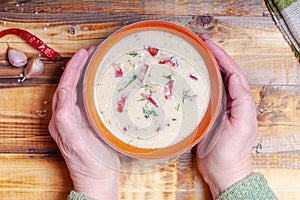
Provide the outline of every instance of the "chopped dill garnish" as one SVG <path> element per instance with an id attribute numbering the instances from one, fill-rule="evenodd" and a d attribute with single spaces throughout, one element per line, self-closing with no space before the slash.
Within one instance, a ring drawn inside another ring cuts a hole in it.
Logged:
<path id="1" fill-rule="evenodd" d="M 137 52 L 131 51 L 133 52 L 129 52 L 128 54 L 133 57 L 135 57 L 139 54 Z"/>
<path id="2" fill-rule="evenodd" d="M 180 109 L 180 103 L 178 103 L 178 104 L 175 108 L 176 111 L 179 111 Z"/>
<path id="3" fill-rule="evenodd" d="M 190 90 L 184 90 L 182 93 L 182 101 L 184 104 L 185 100 L 186 99 L 190 96 Z"/>
<path id="4" fill-rule="evenodd" d="M 122 88 L 118 89 L 118 92 L 120 92 L 126 88 L 137 79 L 137 75 L 135 74 L 134 74 L 127 84 Z"/>
<path id="5" fill-rule="evenodd" d="M 145 101 L 147 99 L 145 98 L 141 98 L 141 99 L 136 100 L 138 101 Z"/>
<path id="6" fill-rule="evenodd" d="M 151 109 L 147 109 L 144 107 L 142 108 L 144 116 L 146 119 L 150 118 L 150 116 L 157 116 L 157 115 L 156 111 L 152 109 L 150 110 Z"/>
<path id="7" fill-rule="evenodd" d="M 147 84 L 146 83 L 143 87 L 145 91 L 149 91 L 150 94 L 152 94 L 156 92 L 157 91 L 153 89 L 153 87 Z"/>
<path id="8" fill-rule="evenodd" d="M 171 81 L 172 79 L 173 81 L 173 76 L 172 78 L 173 74 L 174 73 L 170 74 L 167 76 L 162 76 L 165 78 Z"/>
<path id="9" fill-rule="evenodd" d="M 152 94 L 156 92 L 157 91 L 152 88 L 150 88 L 149 93 Z"/>

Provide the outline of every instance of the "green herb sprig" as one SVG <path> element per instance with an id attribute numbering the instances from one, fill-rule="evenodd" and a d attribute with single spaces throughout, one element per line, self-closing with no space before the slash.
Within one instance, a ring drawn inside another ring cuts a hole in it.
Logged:
<path id="1" fill-rule="evenodd" d="M 137 75 L 135 74 L 134 74 L 127 84 L 122 88 L 118 89 L 118 92 L 120 92 L 126 88 L 131 84 L 137 79 Z"/>

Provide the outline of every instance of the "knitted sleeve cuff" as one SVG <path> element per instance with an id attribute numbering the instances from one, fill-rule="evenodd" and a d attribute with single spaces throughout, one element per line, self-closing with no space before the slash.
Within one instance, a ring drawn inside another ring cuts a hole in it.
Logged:
<path id="1" fill-rule="evenodd" d="M 68 200 L 95 200 L 92 198 L 90 198 L 83 194 L 75 192 L 76 191 L 72 190 L 69 195 L 68 198 Z"/>
<path id="2" fill-rule="evenodd" d="M 259 199 L 264 200 L 277 200 L 277 198 L 269 186 L 266 180 L 262 174 L 258 173 L 254 173 L 237 183 L 232 186 L 222 193 L 217 199 L 218 200 L 233 200 L 240 199 L 255 200 Z"/>

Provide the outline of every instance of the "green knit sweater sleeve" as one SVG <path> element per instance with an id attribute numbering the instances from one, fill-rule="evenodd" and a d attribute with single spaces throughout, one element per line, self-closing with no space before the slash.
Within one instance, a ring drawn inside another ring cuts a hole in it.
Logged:
<path id="1" fill-rule="evenodd" d="M 229 188 L 220 195 L 217 199 L 218 200 L 242 200 L 240 199 L 247 200 L 277 200 L 277 198 L 269 186 L 266 180 L 262 174 L 258 173 L 255 173 L 251 175 L 240 181 Z"/>
<path id="2" fill-rule="evenodd" d="M 242 180 L 226 190 L 216 199 L 219 200 L 259 200 L 277 200 L 277 198 L 269 186 L 266 180 L 261 173 L 255 173 L 250 176 Z M 76 191 L 71 191 L 68 200 L 95 200 L 93 199 L 88 197 L 83 194 L 75 192 Z"/>
<path id="3" fill-rule="evenodd" d="M 83 194 L 75 192 L 76 191 L 71 191 L 68 197 L 68 200 L 95 200 L 92 198 L 90 198 Z"/>

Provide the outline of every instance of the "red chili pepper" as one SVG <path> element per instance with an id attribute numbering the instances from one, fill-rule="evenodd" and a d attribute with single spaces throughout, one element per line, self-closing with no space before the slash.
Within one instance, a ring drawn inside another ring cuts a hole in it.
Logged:
<path id="1" fill-rule="evenodd" d="M 198 80 L 198 77 L 192 74 L 190 74 L 189 77 L 194 80 Z"/>
<path id="2" fill-rule="evenodd" d="M 171 80 L 166 84 L 165 89 L 165 98 L 167 99 L 171 99 L 173 95 L 173 90 L 174 80 Z"/>
<path id="3" fill-rule="evenodd" d="M 170 123 L 165 124 L 164 126 L 160 126 L 156 128 L 156 132 L 158 132 L 162 131 L 165 127 L 170 126 Z"/>
<path id="4" fill-rule="evenodd" d="M 46 45 L 43 41 L 34 35 L 25 30 L 14 28 L 10 29 L 7 29 L 0 32 L 0 38 L 1 38 L 9 34 L 13 34 L 20 37 L 32 46 L 41 52 L 50 59 L 54 61 L 59 61 L 61 57 L 59 53 L 55 51 L 51 48 Z"/>
<path id="5" fill-rule="evenodd" d="M 154 56 L 158 55 L 159 51 L 160 50 L 154 47 L 152 47 L 145 45 L 144 48 L 149 52 L 152 57 L 156 57 Z"/>
<path id="6" fill-rule="evenodd" d="M 141 68 L 138 73 L 138 78 L 140 82 L 140 83 L 144 82 L 145 79 L 148 71 L 149 69 L 149 65 L 145 64 L 141 67 Z"/>
<path id="7" fill-rule="evenodd" d="M 163 128 L 159 126 L 159 127 L 156 128 L 156 132 L 160 132 Z"/>
<path id="8" fill-rule="evenodd" d="M 122 96 L 120 100 L 118 101 L 117 110 L 118 112 L 122 113 L 125 105 L 126 99 L 127 101 L 127 96 Z"/>
<path id="9" fill-rule="evenodd" d="M 177 59 L 173 57 L 167 57 L 169 58 L 164 58 L 159 61 L 159 64 L 168 64 L 173 67 L 178 67 L 179 63 Z"/>
<path id="10" fill-rule="evenodd" d="M 122 77 L 123 76 L 123 72 L 120 66 L 116 64 L 114 64 L 115 70 L 115 77 Z"/>
<path id="11" fill-rule="evenodd" d="M 158 107 L 159 107 L 159 105 L 156 99 L 155 100 L 151 94 L 146 94 L 142 93 L 142 95 L 141 93 L 142 97 L 146 99 L 155 106 Z"/>

